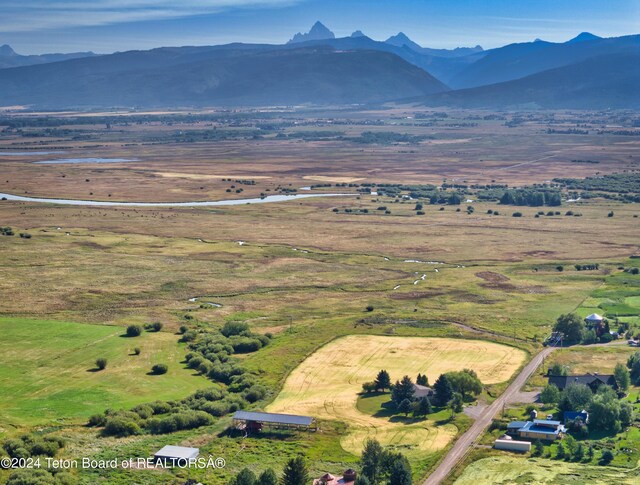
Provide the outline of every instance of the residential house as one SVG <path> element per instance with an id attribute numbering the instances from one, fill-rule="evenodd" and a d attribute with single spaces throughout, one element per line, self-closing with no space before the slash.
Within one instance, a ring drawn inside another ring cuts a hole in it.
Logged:
<path id="1" fill-rule="evenodd" d="M 615 390 L 619 389 L 614 376 L 608 374 L 589 373 L 581 375 L 557 376 L 548 376 L 548 384 L 555 384 L 560 390 L 564 390 L 570 383 L 578 383 L 587 385 L 595 393 L 600 386 L 604 384 L 610 386 Z"/>
<path id="2" fill-rule="evenodd" d="M 548 420 L 540 420 L 536 419 L 532 421 L 515 421 L 509 424 L 507 432 L 518 437 L 533 440 L 555 441 L 557 439 L 561 439 L 566 432 L 566 429 L 560 421 Z"/>

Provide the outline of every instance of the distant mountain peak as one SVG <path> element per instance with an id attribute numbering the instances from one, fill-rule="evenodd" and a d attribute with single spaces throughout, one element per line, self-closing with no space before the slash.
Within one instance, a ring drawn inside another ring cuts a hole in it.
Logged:
<path id="1" fill-rule="evenodd" d="M 388 38 L 385 43 L 399 47 L 406 46 L 413 49 L 421 49 L 422 47 L 418 44 L 410 39 L 406 34 L 402 32 L 397 32 L 399 33 Z"/>
<path id="2" fill-rule="evenodd" d="M 15 56 L 17 55 L 15 51 L 7 44 L 0 46 L 0 56 L 8 57 L 11 56 Z"/>
<path id="3" fill-rule="evenodd" d="M 325 26 L 319 21 L 316 21 L 308 33 L 300 33 L 295 34 L 293 38 L 287 42 L 289 44 L 303 42 L 307 41 L 316 40 L 335 39 L 335 34 Z"/>
<path id="4" fill-rule="evenodd" d="M 352 38 L 366 37 L 366 35 L 360 30 L 356 30 L 349 36 Z"/>
<path id="5" fill-rule="evenodd" d="M 602 38 L 594 34 L 587 32 L 582 32 L 573 38 L 566 42 L 568 43 L 585 42 L 583 41 L 597 40 Z"/>

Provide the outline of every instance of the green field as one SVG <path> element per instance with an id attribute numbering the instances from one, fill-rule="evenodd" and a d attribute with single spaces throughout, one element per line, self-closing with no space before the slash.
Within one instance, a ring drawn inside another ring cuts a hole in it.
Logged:
<path id="1" fill-rule="evenodd" d="M 2 317 L 0 321 L 0 406 L 0 425 L 4 427 L 80 422 L 90 415 L 111 408 L 128 407 L 148 400 L 181 398 L 199 388 L 206 387 L 207 381 L 183 367 L 184 350 L 176 335 L 164 332 L 152 333 L 144 332 L 140 337 L 126 338 L 122 327 L 91 325 L 77 323 Z M 170 372 L 162 376 L 148 375 L 154 363 L 168 363 Z M 96 372 L 95 359 L 105 357 L 109 363 L 105 370 Z M 141 347 L 141 355 L 132 355 L 134 347 Z"/>
<path id="2" fill-rule="evenodd" d="M 536 458 L 522 459 L 505 453 L 501 456 L 494 456 L 476 461 L 467 467 L 460 477 L 455 481 L 455 485 L 493 485 L 528 484 L 567 484 L 584 485 L 637 484 L 639 479 L 637 470 L 632 471 L 577 463 L 571 463 Z"/>

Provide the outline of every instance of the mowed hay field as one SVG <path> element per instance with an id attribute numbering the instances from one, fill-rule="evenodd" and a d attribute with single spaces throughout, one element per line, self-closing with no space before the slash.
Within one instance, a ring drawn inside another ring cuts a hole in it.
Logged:
<path id="1" fill-rule="evenodd" d="M 454 424 L 445 424 L 438 426 L 430 420 L 408 425 L 365 414 L 357 410 L 356 403 L 363 382 L 373 380 L 380 369 L 387 369 L 393 381 L 407 375 L 426 374 L 432 384 L 441 373 L 468 367 L 475 370 L 484 384 L 493 384 L 508 380 L 524 361 L 526 353 L 515 348 L 483 341 L 440 338 L 398 337 L 363 335 L 351 335 L 333 341 L 315 352 L 291 373 L 275 401 L 268 407 L 268 411 L 308 415 L 321 419 L 339 420 L 349 424 L 350 432 L 340 441 L 344 449 L 355 454 L 360 452 L 366 439 L 375 438 L 385 445 L 403 444 L 403 450 L 411 457 L 417 457 L 445 448 L 458 431 Z"/>
<path id="2" fill-rule="evenodd" d="M 597 466 L 533 458 L 525 460 L 515 457 L 502 456 L 481 459 L 468 466 L 463 473 L 454 483 L 458 485 L 539 484 L 564 484 L 568 483 L 580 485 L 637 484 L 639 479 L 637 471 L 622 470 L 609 467 Z"/>
<path id="3" fill-rule="evenodd" d="M 90 325 L 66 322 L 11 318 L 0 318 L 0 427 L 7 427 L 53 423 L 68 423 L 81 422 L 92 414 L 102 412 L 108 408 L 124 408 L 156 399 L 179 399 L 198 389 L 207 386 L 207 380 L 183 368 L 184 348 L 178 342 L 178 336 L 165 332 L 143 333 L 140 337 L 126 338 L 122 327 Z M 152 365 L 164 362 L 170 368 L 166 375 L 149 375 Z M 96 372 L 95 359 L 107 358 L 108 364 L 105 370 Z M 141 348 L 141 355 L 132 355 L 135 347 Z"/>

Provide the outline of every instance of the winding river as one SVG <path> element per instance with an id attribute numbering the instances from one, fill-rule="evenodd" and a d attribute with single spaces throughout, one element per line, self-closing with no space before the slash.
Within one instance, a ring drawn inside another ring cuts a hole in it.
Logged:
<path id="1" fill-rule="evenodd" d="M 134 202 L 82 200 L 50 198 L 28 197 L 4 193 L 0 193 L 0 198 L 13 201 L 45 203 L 80 206 L 116 206 L 139 207 L 192 207 L 215 206 L 231 206 L 249 204 L 259 204 L 277 202 L 282 202 L 307 198 L 324 197 L 352 196 L 356 196 L 359 194 L 342 194 L 332 193 L 277 195 L 271 195 L 261 198 L 233 199 L 214 201 L 172 202 Z"/>

